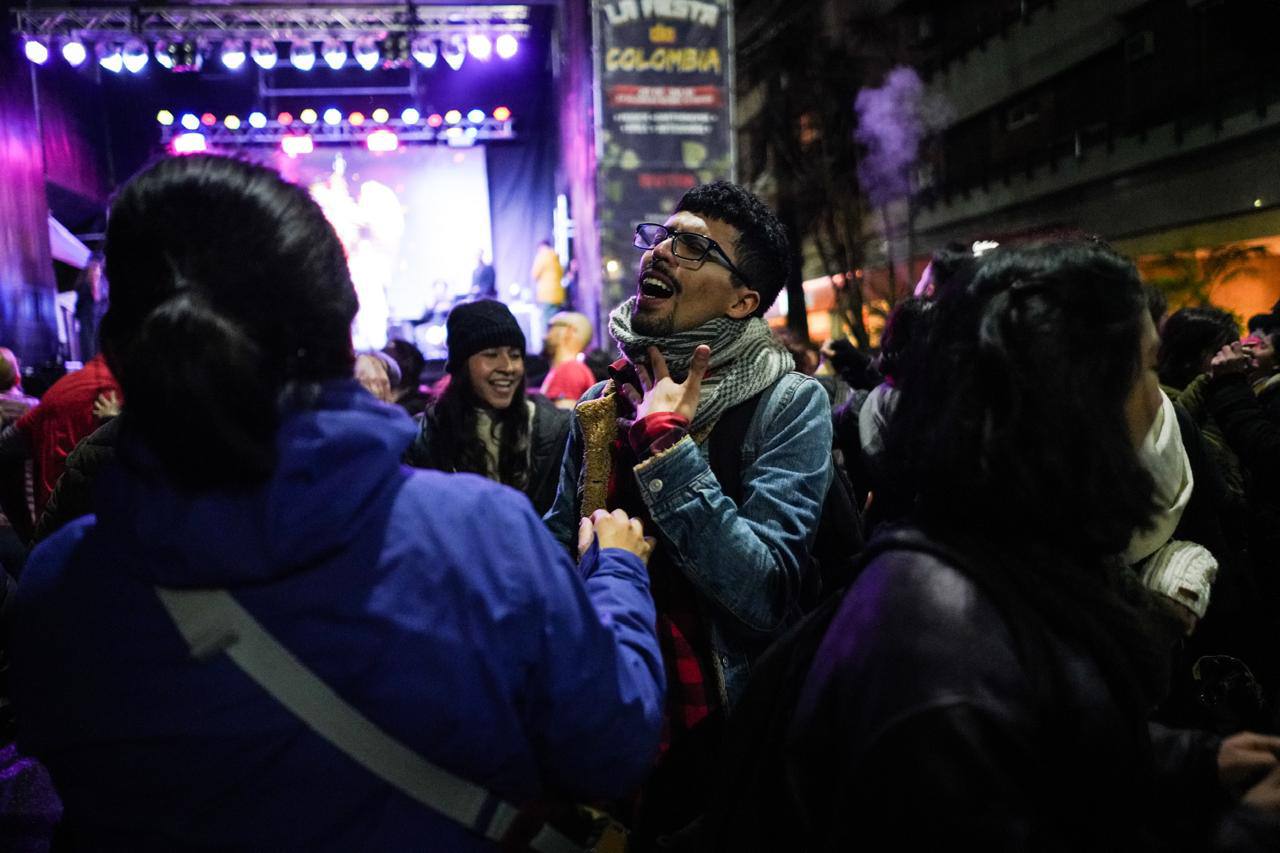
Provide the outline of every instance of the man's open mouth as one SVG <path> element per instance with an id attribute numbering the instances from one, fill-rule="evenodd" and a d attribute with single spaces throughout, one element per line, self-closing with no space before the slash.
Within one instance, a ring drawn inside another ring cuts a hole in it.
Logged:
<path id="1" fill-rule="evenodd" d="M 664 275 L 651 268 L 642 275 L 640 283 L 640 292 L 642 296 L 652 299 L 666 299 L 674 295 L 676 291 L 674 284 Z"/>

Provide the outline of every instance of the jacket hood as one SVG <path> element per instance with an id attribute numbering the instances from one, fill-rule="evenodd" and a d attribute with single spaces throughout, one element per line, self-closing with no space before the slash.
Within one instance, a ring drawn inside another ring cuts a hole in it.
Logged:
<path id="1" fill-rule="evenodd" d="M 277 437 L 278 459 L 275 471 L 265 483 L 244 489 L 191 492 L 178 489 L 157 470 L 146 449 L 122 440 L 120 463 L 104 473 L 97 495 L 99 533 L 126 554 L 138 555 L 128 569 L 148 583 L 176 587 L 231 586 L 264 582 L 298 572 L 343 552 L 356 537 L 378 528 L 402 479 L 399 474 L 401 456 L 417 432 L 413 421 L 399 408 L 377 402 L 355 380 L 325 383 L 309 407 L 284 414 Z"/>

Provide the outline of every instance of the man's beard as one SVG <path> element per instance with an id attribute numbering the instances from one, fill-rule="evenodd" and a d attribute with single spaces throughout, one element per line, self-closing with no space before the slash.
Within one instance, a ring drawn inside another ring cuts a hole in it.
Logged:
<path id="1" fill-rule="evenodd" d="M 644 337 L 655 338 L 665 338 L 671 336 L 674 332 L 674 318 L 672 313 L 660 316 L 641 313 L 637 311 L 633 311 L 631 319 L 631 327 L 633 332 Z"/>

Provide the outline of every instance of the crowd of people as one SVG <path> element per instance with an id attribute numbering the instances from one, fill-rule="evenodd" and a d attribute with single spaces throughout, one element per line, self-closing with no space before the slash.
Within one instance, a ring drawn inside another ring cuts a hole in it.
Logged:
<path id="1" fill-rule="evenodd" d="M 111 304 L 100 325 L 101 356 L 35 401 L 22 395 L 16 359 L 0 351 L 0 471 L 12 535 L 3 550 L 6 677 L 0 836 L 9 850 L 362 849 L 395 850 L 931 850 L 954 844 L 1001 850 L 1280 850 L 1280 374 L 1277 314 L 1253 318 L 1243 339 L 1232 316 L 1212 307 L 1167 308 L 1125 257 L 1089 238 L 937 253 L 918 294 L 893 312 L 876 354 L 836 340 L 818 350 L 775 334 L 763 318 L 793 270 L 792 247 L 774 212 L 744 188 L 722 181 L 689 189 L 665 222 L 639 224 L 636 292 L 610 313 L 607 332 L 620 357 L 593 372 L 585 357 L 593 327 L 583 315 L 549 311 L 549 373 L 534 392 L 522 329 L 502 302 L 481 298 L 450 310 L 445 378 L 424 390 L 422 355 L 406 342 L 355 354 L 350 329 L 358 307 L 341 244 L 313 199 L 268 168 L 203 154 L 158 161 L 127 183 L 111 205 L 104 251 Z M 24 460 L 35 499 L 20 500 Z"/>

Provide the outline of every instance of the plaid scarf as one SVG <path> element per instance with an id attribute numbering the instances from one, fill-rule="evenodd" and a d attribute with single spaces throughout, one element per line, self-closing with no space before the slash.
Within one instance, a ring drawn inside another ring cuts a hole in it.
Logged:
<path id="1" fill-rule="evenodd" d="M 766 322 L 762 318 L 733 319 L 720 316 L 693 329 L 660 338 L 652 338 L 637 334 L 630 327 L 636 297 L 630 297 L 610 314 L 609 331 L 628 360 L 635 364 L 648 364 L 648 347 L 655 346 L 661 352 L 673 377 L 682 380 L 687 373 L 694 352 L 699 345 L 708 345 L 711 350 L 710 365 L 702 386 L 700 401 L 690 427 L 690 434 L 698 435 L 711 428 L 726 410 L 758 394 L 794 368 L 795 362 L 789 351 L 774 338 Z"/>

